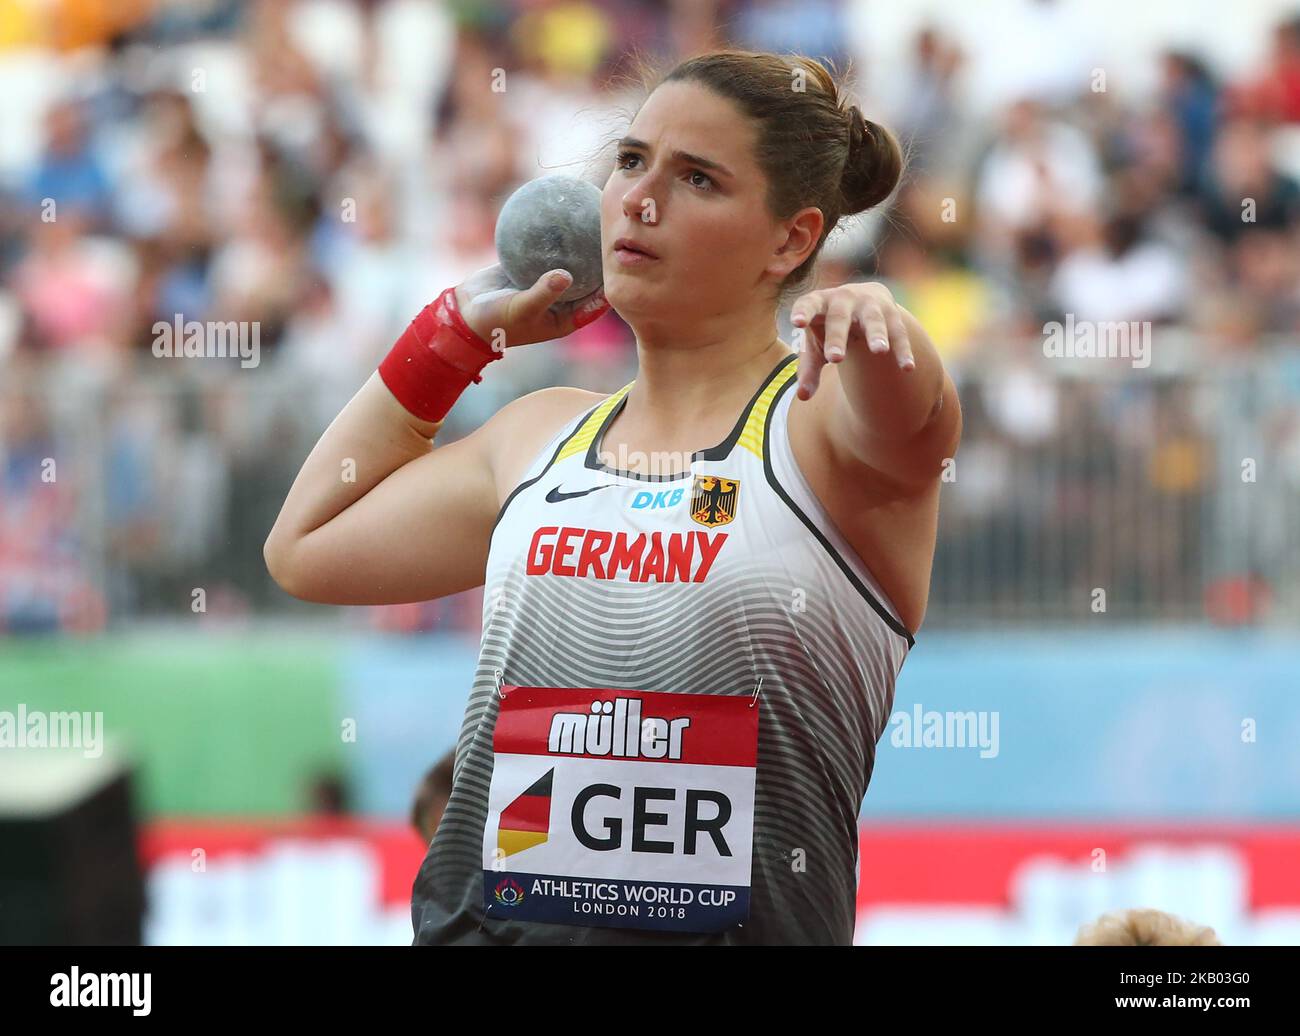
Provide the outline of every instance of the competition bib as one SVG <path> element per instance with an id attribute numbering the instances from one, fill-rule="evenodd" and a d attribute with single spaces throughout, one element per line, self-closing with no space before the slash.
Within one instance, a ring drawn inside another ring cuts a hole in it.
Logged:
<path id="1" fill-rule="evenodd" d="M 749 698 L 623 690 L 506 686 L 494 734 L 494 764 L 483 843 L 484 903 L 488 917 L 584 925 L 699 932 L 719 931 L 746 921 L 749 911 L 755 778 L 759 706 Z"/>

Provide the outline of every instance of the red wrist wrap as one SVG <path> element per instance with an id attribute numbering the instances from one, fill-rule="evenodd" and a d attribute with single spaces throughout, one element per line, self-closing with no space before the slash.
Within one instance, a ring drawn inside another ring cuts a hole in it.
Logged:
<path id="1" fill-rule="evenodd" d="M 429 422 L 440 422 L 468 384 L 481 382 L 481 368 L 503 356 L 466 324 L 457 306 L 454 287 L 450 287 L 418 314 L 399 338 L 378 368 L 381 379 L 400 403 L 414 416 Z"/>

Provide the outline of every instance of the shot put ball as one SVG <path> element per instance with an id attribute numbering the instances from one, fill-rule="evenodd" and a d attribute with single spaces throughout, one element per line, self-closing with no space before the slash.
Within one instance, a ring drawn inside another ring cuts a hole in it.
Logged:
<path id="1" fill-rule="evenodd" d="M 585 297 L 603 284 L 600 213 L 601 191 L 592 183 L 572 176 L 550 175 L 535 179 L 523 185 L 508 198 L 499 215 L 495 231 L 495 244 L 499 259 L 512 284 L 519 289 L 529 288 L 545 273 L 554 269 L 566 269 L 573 277 L 573 282 L 558 301 L 570 301 Z"/>

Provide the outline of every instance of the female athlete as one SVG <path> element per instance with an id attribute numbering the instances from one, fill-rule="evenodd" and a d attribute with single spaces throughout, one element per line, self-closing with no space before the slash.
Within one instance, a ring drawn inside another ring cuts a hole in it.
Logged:
<path id="1" fill-rule="evenodd" d="M 523 292 L 503 287 L 499 267 L 479 272 L 426 308 L 321 437 L 294 483 L 264 549 L 271 575 L 291 595 L 327 604 L 411 603 L 484 585 L 483 641 L 457 747 L 451 798 L 413 886 L 415 944 L 849 944 L 854 931 L 858 816 L 901 668 L 926 609 L 942 474 L 961 434 L 956 393 L 927 334 L 881 284 L 853 284 L 799 295 L 792 310 L 797 349 L 777 336 L 777 307 L 805 287 L 825 238 L 842 217 L 884 202 L 901 176 L 902 156 L 893 135 L 844 102 L 829 72 L 812 60 L 724 50 L 686 59 L 653 88 L 628 128 L 602 196 L 603 293 L 558 305 L 570 275 L 554 271 Z M 638 376 L 611 396 L 558 386 L 516 398 L 470 435 L 443 446 L 434 441 L 448 407 L 504 349 L 559 338 L 613 307 L 636 333 Z"/>

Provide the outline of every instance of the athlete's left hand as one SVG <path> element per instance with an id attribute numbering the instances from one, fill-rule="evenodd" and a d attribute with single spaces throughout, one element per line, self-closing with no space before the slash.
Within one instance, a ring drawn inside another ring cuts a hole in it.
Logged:
<path id="1" fill-rule="evenodd" d="M 914 370 L 915 364 L 901 309 L 886 286 L 878 282 L 853 283 L 807 293 L 796 300 L 792 308 L 792 319 L 797 335 L 802 332 L 797 393 L 798 399 L 809 400 L 819 387 L 822 366 L 828 363 L 840 363 L 850 351 L 883 362 L 892 362 L 902 373 Z"/>

